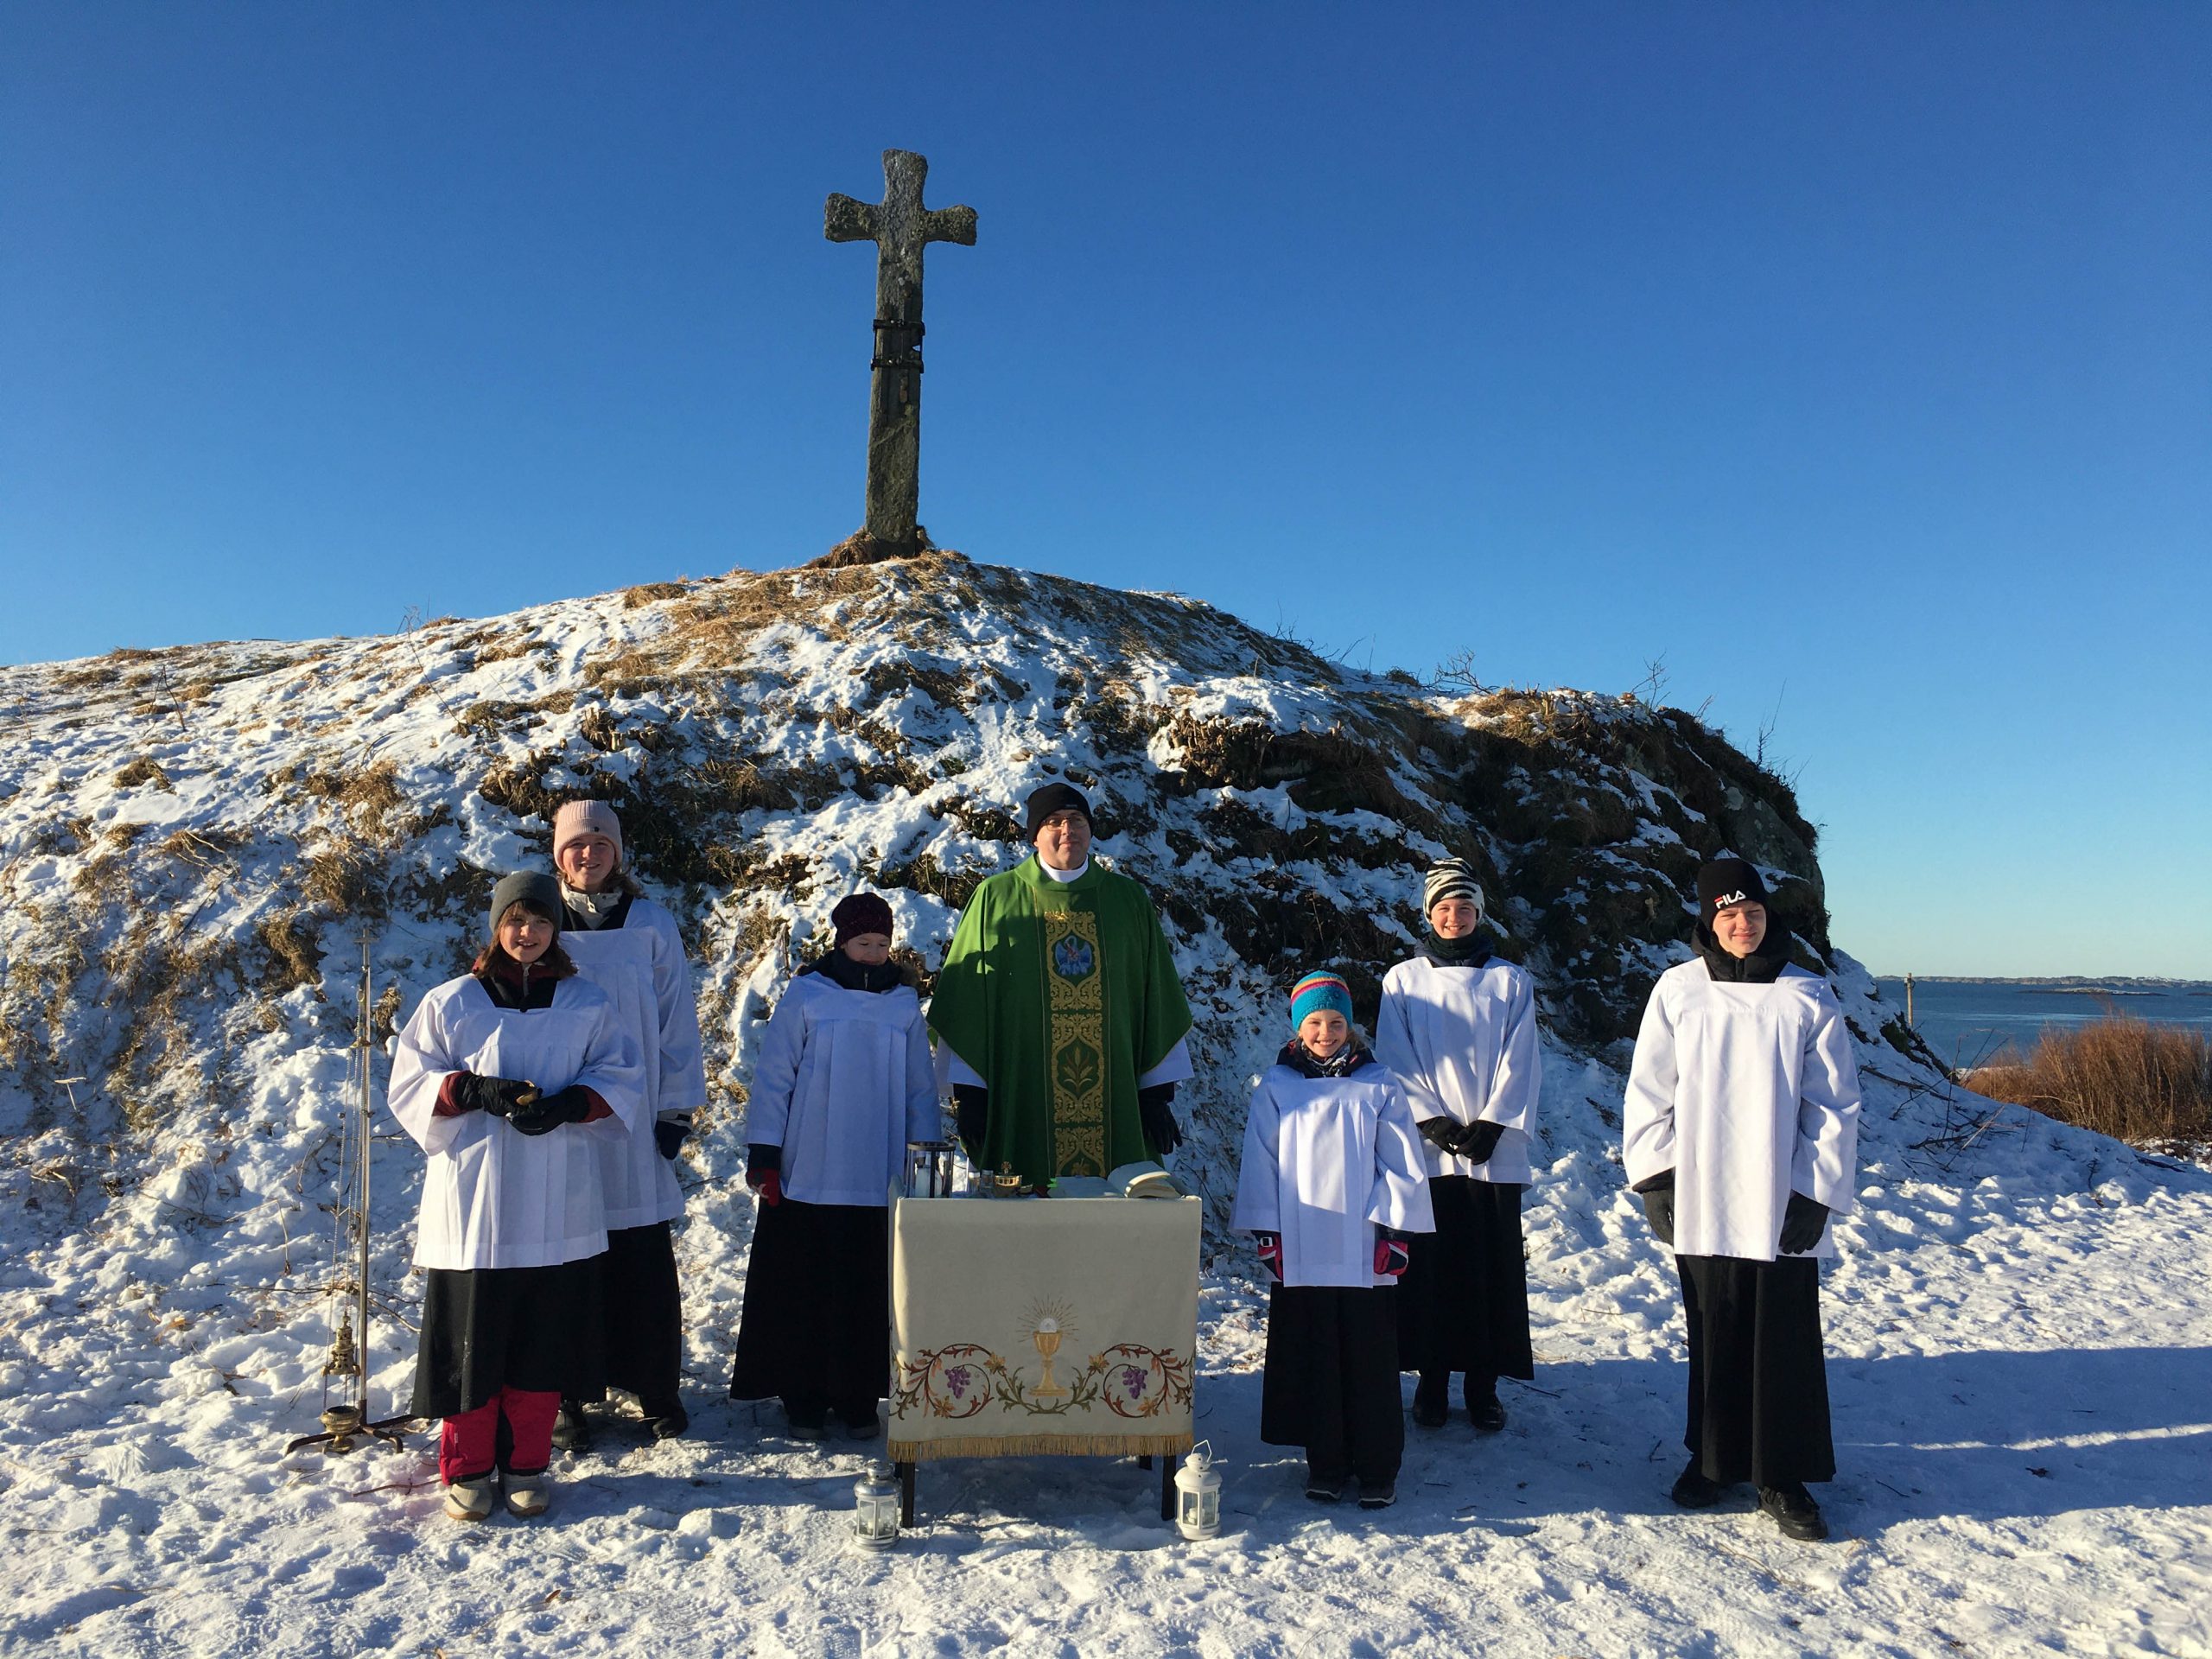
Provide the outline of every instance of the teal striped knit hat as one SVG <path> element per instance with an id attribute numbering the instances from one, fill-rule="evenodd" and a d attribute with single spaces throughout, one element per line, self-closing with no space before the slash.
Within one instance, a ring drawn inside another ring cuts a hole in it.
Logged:
<path id="1" fill-rule="evenodd" d="M 1298 982 L 1291 992 L 1291 1021 L 1294 1031 L 1301 1025 L 1305 1018 L 1316 1011 L 1332 1010 L 1341 1014 L 1349 1024 L 1353 1019 L 1351 995 L 1347 982 L 1333 973 L 1320 971 L 1309 974 Z"/>

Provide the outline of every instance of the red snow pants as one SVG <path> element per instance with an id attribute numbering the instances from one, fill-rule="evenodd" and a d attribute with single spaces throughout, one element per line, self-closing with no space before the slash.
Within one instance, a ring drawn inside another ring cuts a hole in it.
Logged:
<path id="1" fill-rule="evenodd" d="M 481 1407 L 443 1419 L 438 1458 L 442 1479 L 448 1484 L 457 1480 L 480 1478 L 498 1468 L 514 1474 L 537 1474 L 550 1465 L 552 1432 L 561 1398 L 558 1390 L 522 1390 L 505 1387 Z"/>

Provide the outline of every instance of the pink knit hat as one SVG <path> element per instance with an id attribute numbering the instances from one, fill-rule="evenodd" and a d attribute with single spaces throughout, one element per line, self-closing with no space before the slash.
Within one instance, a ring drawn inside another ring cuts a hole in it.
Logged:
<path id="1" fill-rule="evenodd" d="M 569 843 L 594 836 L 604 836 L 613 843 L 618 869 L 622 862 L 623 843 L 620 821 L 611 805 L 598 800 L 575 800 L 559 806 L 553 820 L 552 855 L 556 864 L 563 849 Z"/>

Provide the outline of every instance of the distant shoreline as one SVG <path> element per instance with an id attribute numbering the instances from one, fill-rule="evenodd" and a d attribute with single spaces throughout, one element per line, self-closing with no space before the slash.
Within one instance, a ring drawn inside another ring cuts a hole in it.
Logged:
<path id="1" fill-rule="evenodd" d="M 2150 995 L 2159 994 L 2212 996 L 2212 981 L 2148 976 L 2029 976 L 2020 977 L 1912 975 L 1915 984 L 1998 985 L 2071 994 Z M 1906 976 L 1904 973 L 1879 973 L 1873 976 L 1878 981 L 1903 982 Z"/>

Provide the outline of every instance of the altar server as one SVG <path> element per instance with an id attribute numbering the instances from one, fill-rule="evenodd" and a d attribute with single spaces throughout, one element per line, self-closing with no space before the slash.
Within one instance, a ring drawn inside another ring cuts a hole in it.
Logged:
<path id="1" fill-rule="evenodd" d="M 655 1440 L 680 1435 L 690 1423 L 680 1394 L 683 1324 L 671 1224 L 683 1215 L 684 1198 L 671 1166 L 706 1098 L 702 1052 L 690 968 L 680 929 L 670 912 L 646 896 L 626 867 L 620 817 L 605 802 L 584 800 L 561 805 L 554 819 L 553 857 L 562 886 L 564 946 L 582 976 L 606 991 L 639 1047 L 644 1069 L 644 1100 L 626 1141 L 608 1147 L 601 1161 L 609 1236 L 605 1311 L 608 1386 L 633 1395 Z M 580 1450 L 591 1438 L 580 1402 L 564 1401 L 555 1444 Z"/>
<path id="2" fill-rule="evenodd" d="M 1825 980 L 1788 962 L 1789 934 L 1770 918 L 1759 871 L 1741 858 L 1722 856 L 1699 870 L 1694 959 L 1667 970 L 1654 987 L 1636 1044 L 1624 1116 L 1625 1173 L 1660 1239 L 1675 1249 L 1688 1340 L 1688 1465 L 1672 1489 L 1675 1503 L 1692 1509 L 1715 1503 L 1728 1486 L 1749 1479 L 1784 1535 L 1804 1540 L 1827 1537 L 1826 1524 L 1805 1484 L 1834 1478 L 1834 1463 L 1821 1331 L 1817 1258 L 1834 1255 L 1829 1219 L 1853 1208 L 1860 1090 L 1850 1039 L 1836 997 Z"/>
<path id="3" fill-rule="evenodd" d="M 390 1110 L 428 1155 L 414 1261 L 428 1271 L 412 1414 L 444 1419 L 439 1455 L 447 1514 L 461 1520 L 483 1520 L 502 1492 L 509 1512 L 527 1518 L 544 1513 L 551 1428 L 562 1397 L 597 1398 L 605 1385 L 601 1308 L 607 1233 L 600 1156 L 620 1148 L 641 1107 L 643 1067 L 610 999 L 579 976 L 558 942 L 562 909 L 557 884 L 543 874 L 512 874 L 496 884 L 488 917 L 488 940 L 470 973 L 429 992 L 397 1037 L 386 1094 Z"/>
<path id="4" fill-rule="evenodd" d="M 889 1382 L 888 1189 L 903 1173 L 906 1142 L 938 1139 L 942 1122 L 935 1071 L 917 993 L 891 956 L 894 918 L 882 897 L 866 892 L 847 898 L 833 910 L 834 948 L 802 969 L 778 1006 L 763 1037 L 748 1105 L 748 1182 L 760 1198 L 730 1389 L 734 1399 L 781 1397 L 792 1437 L 818 1441 L 833 1411 L 857 1440 L 881 1432 L 876 1408 Z"/>
<path id="5" fill-rule="evenodd" d="M 1431 1230 L 1432 1211 L 1414 1118 L 1400 1084 L 1357 1038 L 1349 987 L 1336 974 L 1307 974 L 1292 990 L 1292 1038 L 1260 1081 L 1250 1103 L 1231 1226 L 1255 1234 L 1261 1259 L 1273 1277 L 1262 1385 L 1262 1440 L 1306 1448 L 1308 1498 L 1336 1503 L 1357 1478 L 1363 1509 L 1391 1504 L 1404 1441 L 1396 1349 L 1395 1287 L 1416 1246 L 1408 1236 Z"/>
<path id="6" fill-rule="evenodd" d="M 1391 967 L 1383 981 L 1374 1052 L 1403 1086 L 1421 1138 L 1437 1236 L 1416 1253 L 1401 1283 L 1398 1299 L 1400 1364 L 1418 1373 L 1412 1418 L 1423 1427 L 1441 1427 L 1448 1420 L 1450 1374 L 1464 1373 L 1463 1401 L 1478 1431 L 1497 1433 L 1507 1420 L 1495 1388 L 1497 1376 L 1533 1376 L 1521 1211 L 1521 1197 L 1532 1174 L 1529 1149 L 1541 1080 L 1532 982 L 1521 968 L 1493 955 L 1480 936 L 1484 893 L 1466 861 L 1447 856 L 1429 869 L 1422 893 L 1429 931 L 1415 957 Z"/>

